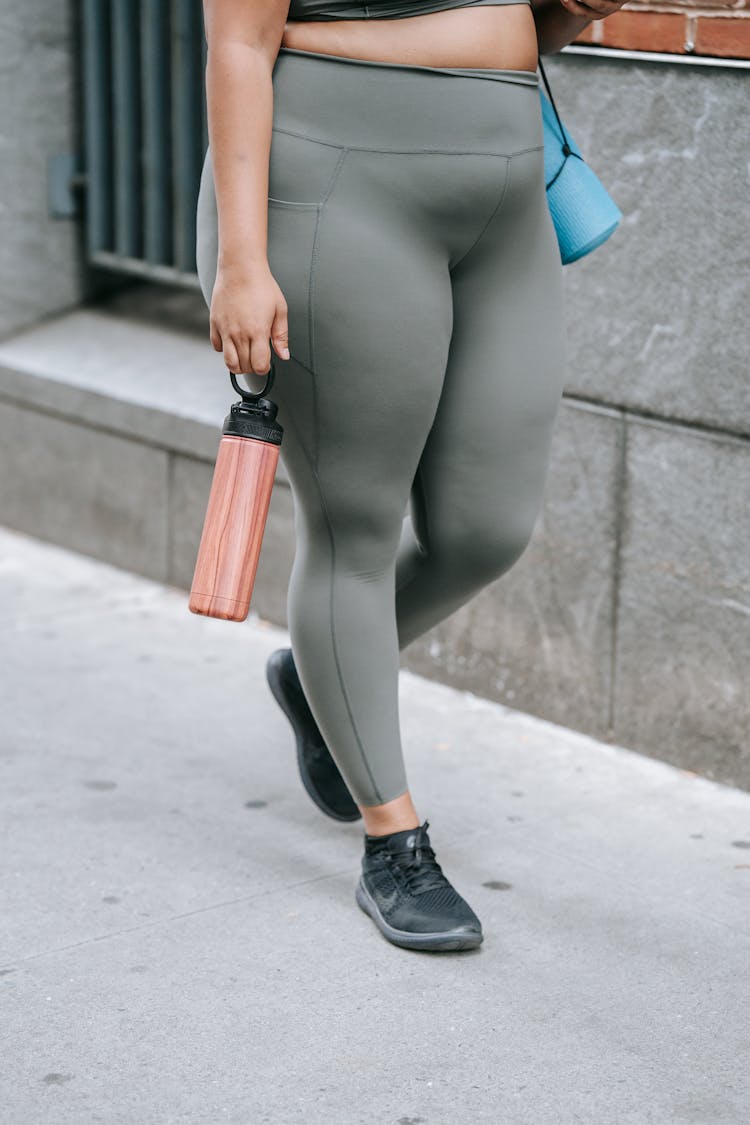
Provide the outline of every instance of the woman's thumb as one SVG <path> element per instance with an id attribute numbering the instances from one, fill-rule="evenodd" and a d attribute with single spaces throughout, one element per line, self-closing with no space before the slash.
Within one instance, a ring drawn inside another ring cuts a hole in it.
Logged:
<path id="1" fill-rule="evenodd" d="M 282 359 L 290 359 L 290 354 L 288 343 L 288 325 L 286 315 L 278 312 L 272 325 L 271 337 L 274 348 Z"/>

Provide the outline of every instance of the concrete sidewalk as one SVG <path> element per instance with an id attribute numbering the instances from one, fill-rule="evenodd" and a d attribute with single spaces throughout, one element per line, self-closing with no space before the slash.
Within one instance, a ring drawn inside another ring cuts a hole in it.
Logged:
<path id="1" fill-rule="evenodd" d="M 185 593 L 5 530 L 0 535 L 2 896 L 0 1121 L 5 1125 L 166 1125 L 170 1123 L 253 1125 L 668 1125 L 744 1125 L 749 1119 L 750 795 L 402 671 L 401 712 L 411 789 L 442 865 L 484 921 L 485 943 L 474 952 L 428 955 L 399 949 L 386 942 L 353 900 L 361 852 L 361 824 L 339 824 L 319 814 L 298 781 L 290 728 L 266 686 L 263 661 L 288 635 L 256 619 L 237 625 L 191 616 Z"/>

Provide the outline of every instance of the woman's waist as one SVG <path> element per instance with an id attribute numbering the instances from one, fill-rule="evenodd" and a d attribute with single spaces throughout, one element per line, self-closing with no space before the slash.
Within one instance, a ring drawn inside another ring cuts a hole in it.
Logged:
<path id="1" fill-rule="evenodd" d="M 539 62 L 535 21 L 530 3 L 523 2 L 454 8 L 400 18 L 288 20 L 280 46 L 299 50 L 388 63 L 446 68 L 473 68 L 535 70 Z"/>
<path id="2" fill-rule="evenodd" d="M 391 152 L 443 152 L 508 155 L 544 146 L 538 78 L 536 71 L 507 68 L 439 68 L 413 63 L 392 63 L 281 47 L 273 68 L 273 120 L 274 130 L 336 147 Z"/>

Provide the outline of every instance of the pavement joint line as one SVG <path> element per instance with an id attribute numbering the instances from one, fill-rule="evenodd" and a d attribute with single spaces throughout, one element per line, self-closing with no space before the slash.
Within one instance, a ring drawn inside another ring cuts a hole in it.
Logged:
<path id="1" fill-rule="evenodd" d="M 311 877 L 311 878 L 238 897 L 234 899 L 210 904 L 163 918 L 137 924 L 96 936 L 87 938 L 64 946 L 39 951 L 11 962 L 4 963 L 0 968 L 4 973 L 22 968 L 30 962 L 67 952 L 93 944 L 110 940 L 134 932 L 171 924 L 191 917 L 258 899 L 266 898 L 279 893 L 316 882 L 339 878 L 343 875 L 351 875 L 351 869 L 344 870 Z"/>

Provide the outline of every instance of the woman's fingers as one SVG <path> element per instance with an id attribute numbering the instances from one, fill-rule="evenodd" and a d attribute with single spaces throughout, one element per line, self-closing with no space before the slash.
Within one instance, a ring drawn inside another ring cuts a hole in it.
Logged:
<path id="1" fill-rule="evenodd" d="M 270 368 L 271 358 L 271 349 L 267 339 L 257 336 L 252 339 L 238 334 L 222 337 L 212 333 L 211 339 L 216 351 L 222 351 L 227 369 L 235 374 L 267 374 Z M 282 359 L 290 358 L 288 346 L 288 330 L 284 328 L 279 329 L 274 325 L 272 341 L 275 350 Z M 220 346 L 216 347 L 215 338 Z"/>
<path id="2" fill-rule="evenodd" d="M 251 341 L 247 334 L 239 331 L 234 332 L 233 339 L 240 373 L 245 373 L 251 371 Z"/>
<path id="3" fill-rule="evenodd" d="M 290 359 L 290 354 L 288 344 L 287 306 L 281 306 L 277 310 L 271 329 L 271 337 L 274 349 L 281 359 Z"/>
<path id="4" fill-rule="evenodd" d="M 618 10 L 625 0 L 589 0 L 585 4 L 579 0 L 560 0 L 565 9 L 575 15 L 594 20 L 603 18 Z"/>
<path id="5" fill-rule="evenodd" d="M 267 374 L 270 370 L 271 356 L 271 350 L 267 339 L 263 339 L 259 337 L 255 337 L 252 342 L 250 352 L 250 366 L 253 373 L 261 375 Z"/>
<path id="6" fill-rule="evenodd" d="M 224 338 L 223 347 L 224 361 L 229 371 L 235 374 L 243 373 L 240 365 L 236 347 L 231 337 Z"/>
<path id="7" fill-rule="evenodd" d="M 289 359 L 287 305 L 284 295 L 270 271 L 266 270 L 242 276 L 218 274 L 213 291 L 210 315 L 210 338 L 215 349 L 223 352 L 226 367 L 234 374 L 250 374 L 265 375 L 269 374 L 274 350 L 281 359 Z"/>
<path id="8" fill-rule="evenodd" d="M 583 4 L 577 2 L 577 0 L 560 0 L 564 8 L 573 15 L 578 15 L 590 19 L 594 19 L 594 14 L 591 9 L 585 8 Z"/>

